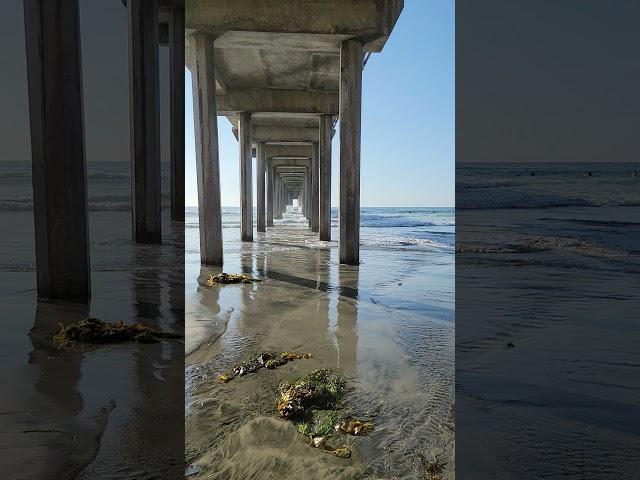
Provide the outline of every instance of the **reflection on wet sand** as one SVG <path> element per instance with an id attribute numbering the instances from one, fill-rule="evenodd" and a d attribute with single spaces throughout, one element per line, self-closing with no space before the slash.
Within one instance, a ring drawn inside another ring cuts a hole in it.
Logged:
<path id="1" fill-rule="evenodd" d="M 357 347 L 358 339 L 357 332 L 358 310 L 357 296 L 355 301 L 352 297 L 338 298 L 337 307 L 337 326 L 335 334 L 338 348 L 338 360 L 337 367 L 348 377 L 353 378 L 357 378 Z M 339 278 L 341 289 L 348 288 L 357 291 L 358 277 L 358 267 L 353 267 L 340 265 L 339 272 Z"/>
<path id="2" fill-rule="evenodd" d="M 187 289 L 187 304 L 215 305 L 194 315 L 186 314 L 187 331 L 208 320 L 220 332 L 214 341 L 203 338 L 187 357 L 186 419 L 186 453 L 189 478 L 237 479 L 244 478 L 334 478 L 339 479 L 374 478 L 392 474 L 411 476 L 414 455 L 426 446 L 438 448 L 448 460 L 453 458 L 453 434 L 441 432 L 439 425 L 447 421 L 453 399 L 453 325 L 448 322 L 438 322 L 426 315 L 412 315 L 372 303 L 368 294 L 362 299 L 361 289 L 371 293 L 393 270 L 372 273 L 366 266 L 352 267 L 338 265 L 337 251 L 328 244 L 308 249 L 306 243 L 314 237 L 292 213 L 252 244 L 241 244 L 232 238 L 226 243 L 225 272 L 251 274 L 262 279 L 259 283 L 202 287 L 202 271 L 195 258 L 187 264 L 187 279 L 201 277 Z M 376 428 L 369 436 L 340 438 L 352 451 L 351 459 L 340 459 L 311 448 L 291 423 L 277 418 L 274 405 L 278 383 L 296 379 L 317 368 L 335 368 L 349 379 L 350 389 L 347 402 L 351 411 L 374 420 Z M 291 362 L 275 370 L 262 369 L 227 383 L 218 382 L 217 376 L 261 352 L 287 351 L 312 352 L 312 359 Z M 452 467 L 443 478 L 454 476 Z M 430 343 L 423 346 L 424 336 L 429 336 Z M 431 364 L 438 355 L 444 359 Z"/>
<path id="3" fill-rule="evenodd" d="M 87 345 L 58 348 L 51 337 L 59 330 L 59 323 L 68 325 L 90 315 L 106 321 L 142 322 L 158 330 L 182 332 L 181 295 L 172 284 L 176 278 L 183 278 L 184 270 L 176 266 L 175 255 L 183 256 L 183 241 L 169 230 L 163 247 L 138 248 L 130 244 L 129 212 L 97 212 L 90 217 L 95 239 L 109 239 L 91 247 L 99 253 L 91 257 L 97 266 L 93 269 L 91 306 L 37 301 L 34 286 L 35 273 L 32 268 L 18 272 L 8 269 L 0 270 L 0 290 L 7 317 L 0 347 L 0 383 L 6 386 L 0 399 L 0 450 L 11 454 L 2 456 L 2 472 L 12 472 L 10 478 L 35 480 L 66 479 L 176 478 L 183 474 L 183 399 L 184 351 L 182 342 L 174 340 L 151 344 Z M 32 216 L 25 214 L 16 223 L 16 230 L 32 228 Z"/>

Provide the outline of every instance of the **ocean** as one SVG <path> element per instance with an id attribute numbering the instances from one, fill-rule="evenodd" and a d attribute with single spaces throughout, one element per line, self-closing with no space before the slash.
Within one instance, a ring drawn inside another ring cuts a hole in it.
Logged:
<path id="1" fill-rule="evenodd" d="M 640 351 L 632 340 L 638 334 L 640 263 L 640 163 L 559 163 L 503 164 L 459 164 L 456 185 L 457 217 L 456 248 L 456 355 L 457 469 L 462 478 L 618 478 L 637 478 L 640 473 Z"/>

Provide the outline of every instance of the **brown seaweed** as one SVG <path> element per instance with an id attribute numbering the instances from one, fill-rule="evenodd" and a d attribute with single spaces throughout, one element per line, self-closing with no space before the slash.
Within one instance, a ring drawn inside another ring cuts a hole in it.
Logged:
<path id="1" fill-rule="evenodd" d="M 215 275 L 210 275 L 206 282 L 207 286 L 211 287 L 218 284 L 231 284 L 260 282 L 260 279 L 254 278 L 244 274 L 235 274 L 222 273 Z"/>
<path id="2" fill-rule="evenodd" d="M 287 419 L 303 416 L 312 408 L 332 409 L 339 403 L 346 386 L 344 378 L 337 375 L 329 369 L 318 369 L 292 383 L 282 383 L 279 388 L 279 396 L 276 407 L 280 416 Z"/>
<path id="3" fill-rule="evenodd" d="M 274 369 L 296 359 L 307 359 L 312 357 L 311 353 L 299 354 L 292 352 L 283 352 L 279 354 L 262 353 L 256 358 L 238 365 L 233 368 L 232 374 L 227 373 L 223 373 L 218 377 L 221 382 L 226 383 L 236 377 L 245 375 L 250 373 L 254 373 L 263 367 L 270 369 Z"/>
<path id="4" fill-rule="evenodd" d="M 360 420 L 354 419 L 343 419 L 339 424 L 335 425 L 335 429 L 336 433 L 343 434 L 347 434 L 356 436 L 360 435 L 364 435 L 373 430 L 374 426 L 372 422 L 365 422 Z"/>
<path id="5" fill-rule="evenodd" d="M 54 342 L 61 346 L 78 343 L 102 344 L 132 342 L 147 343 L 156 343 L 163 339 L 181 338 L 181 335 L 174 333 L 156 331 L 140 323 L 130 324 L 125 324 L 121 321 L 115 323 L 107 322 L 91 317 L 89 317 L 67 326 L 60 324 L 60 330 L 53 338 Z"/>

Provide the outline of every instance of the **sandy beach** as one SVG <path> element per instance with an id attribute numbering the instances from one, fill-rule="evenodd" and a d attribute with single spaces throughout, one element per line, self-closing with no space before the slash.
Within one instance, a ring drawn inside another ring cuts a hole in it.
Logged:
<path id="1" fill-rule="evenodd" d="M 223 215 L 225 242 L 225 272 L 249 274 L 264 281 L 258 283 L 207 287 L 204 281 L 210 275 L 221 271 L 199 266 L 197 228 L 189 228 L 198 218 L 187 215 L 186 252 L 186 446 L 187 474 L 192 478 L 298 478 L 418 478 L 417 455 L 438 454 L 447 465 L 443 478 L 454 477 L 453 254 L 450 246 L 393 241 L 383 235 L 393 229 L 379 229 L 377 237 L 385 240 L 362 249 L 360 267 L 341 266 L 337 261 L 337 242 L 321 242 L 310 232 L 302 215 L 291 212 L 251 243 L 241 243 L 232 212 Z M 347 377 L 350 388 L 347 401 L 352 411 L 373 420 L 376 429 L 367 436 L 344 436 L 333 441 L 347 444 L 353 453 L 350 459 L 337 458 L 307 446 L 308 440 L 297 432 L 293 424 L 277 417 L 275 409 L 276 391 L 279 382 L 292 380 L 317 368 L 333 368 Z M 293 361 L 275 370 L 264 369 L 224 384 L 216 378 L 252 353 L 286 351 L 312 352 L 312 359 Z M 424 221 L 433 230 L 445 228 Z M 364 227 L 364 243 L 369 238 Z"/>
<path id="2" fill-rule="evenodd" d="M 184 296 L 182 261 L 184 247 L 182 226 L 169 222 L 168 209 L 164 209 L 164 237 L 162 246 L 132 245 L 130 227 L 128 162 L 89 163 L 89 188 L 92 276 L 92 298 L 90 306 L 36 301 L 30 164 L 25 162 L 4 162 L 0 171 L 3 188 L 0 217 L 12 234 L 5 244 L 6 255 L 0 265 L 0 291 L 6 319 L 0 344 L 0 379 L 4 385 L 0 409 L 0 448 L 4 452 L 2 466 L 13 478 L 34 480 L 67 479 L 180 478 L 183 471 L 183 340 L 173 340 L 152 344 L 127 343 L 115 345 L 99 345 L 60 349 L 51 340 L 61 324 L 68 325 L 90 315 L 109 322 L 141 323 L 157 330 L 183 333 L 183 294 Z"/>

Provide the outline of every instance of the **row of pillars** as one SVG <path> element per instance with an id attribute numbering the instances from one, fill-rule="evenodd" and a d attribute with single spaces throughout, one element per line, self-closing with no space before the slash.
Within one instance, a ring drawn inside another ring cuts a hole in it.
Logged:
<path id="1" fill-rule="evenodd" d="M 192 69 L 193 105 L 195 121 L 197 177 L 199 210 L 201 263 L 206 265 L 223 266 L 219 160 L 214 59 L 214 35 L 196 31 L 191 37 L 194 54 Z M 341 43 L 340 54 L 341 71 L 340 78 L 340 221 L 339 256 L 341 264 L 359 265 L 360 181 L 360 128 L 362 85 L 362 44 L 356 40 L 347 40 Z M 321 115 L 319 121 L 318 142 L 314 142 L 310 168 L 306 175 L 298 199 L 310 223 L 312 231 L 319 232 L 320 240 L 331 240 L 331 149 L 332 115 Z M 257 163 L 257 223 L 259 232 L 266 231 L 266 227 L 273 225 L 273 218 L 280 218 L 286 202 L 286 189 L 276 170 L 268 168 L 264 145 L 258 142 L 256 151 Z M 243 241 L 253 241 L 251 112 L 240 112 L 238 121 L 241 209 L 241 237 Z"/>
<path id="2" fill-rule="evenodd" d="M 87 302 L 91 294 L 88 216 L 79 9 L 79 0 L 24 0 L 24 9 L 32 157 L 32 172 L 36 255 L 38 297 Z M 161 243 L 161 191 L 159 107 L 159 23 L 158 1 L 128 0 L 126 4 L 128 20 L 129 52 L 130 135 L 132 171 L 132 236 L 135 243 Z M 172 8 L 169 29 L 170 66 L 171 220 L 184 222 L 184 8 Z"/>

